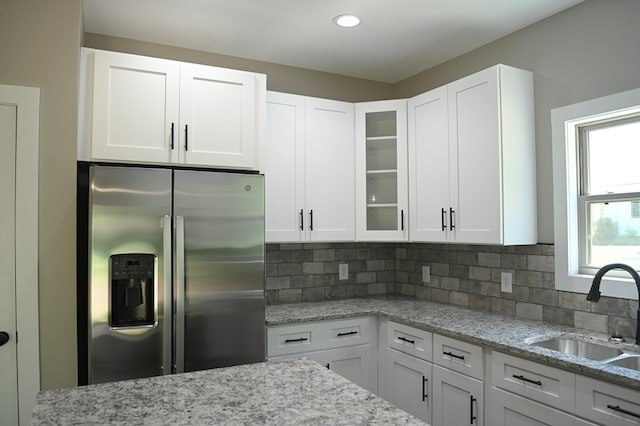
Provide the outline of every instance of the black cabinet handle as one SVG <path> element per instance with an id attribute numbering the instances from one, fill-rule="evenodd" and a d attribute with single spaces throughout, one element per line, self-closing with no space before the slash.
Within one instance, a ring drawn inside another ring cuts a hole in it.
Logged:
<path id="1" fill-rule="evenodd" d="M 621 406 L 615 406 L 608 404 L 607 407 L 608 408 L 615 411 L 632 416 L 638 418 L 640 418 L 640 414 L 635 413 L 622 408 L 619 407 Z"/>
<path id="2" fill-rule="evenodd" d="M 307 338 L 301 337 L 302 338 L 291 339 L 287 339 L 283 342 L 286 343 L 301 342 L 309 340 Z"/>
<path id="3" fill-rule="evenodd" d="M 300 230 L 304 230 L 304 218 L 303 209 L 301 209 L 299 213 L 300 217 Z"/>
<path id="4" fill-rule="evenodd" d="M 442 231 L 446 231 L 447 228 L 446 223 L 446 211 L 443 207 L 441 210 L 441 215 Z"/>
<path id="5" fill-rule="evenodd" d="M 337 337 L 339 337 L 351 335 L 358 334 L 358 331 L 349 331 L 351 332 L 337 333 Z"/>
<path id="6" fill-rule="evenodd" d="M 521 375 L 513 375 L 513 379 L 514 378 L 521 380 L 525 382 L 531 383 L 540 386 L 542 386 L 542 382 L 538 380 L 533 380 Z"/>
<path id="7" fill-rule="evenodd" d="M 451 207 L 449 210 L 450 228 L 450 230 L 453 231 L 455 227 L 454 221 L 455 209 L 454 211 Z"/>
<path id="8" fill-rule="evenodd" d="M 451 352 L 449 352 L 443 351 L 443 354 L 460 360 L 464 360 L 466 358 L 462 355 L 458 355 Z"/>
<path id="9" fill-rule="evenodd" d="M 413 340 L 408 339 L 402 336 L 398 337 L 398 341 L 399 340 L 412 344 L 415 344 L 415 341 Z"/>
<path id="10" fill-rule="evenodd" d="M 404 210 L 401 210 L 401 231 L 404 231 Z"/>
<path id="11" fill-rule="evenodd" d="M 313 210 L 311 209 L 309 214 L 310 216 L 310 223 L 309 227 L 310 231 L 313 231 Z"/>
<path id="12" fill-rule="evenodd" d="M 172 122 L 171 125 L 171 131 L 170 146 L 171 150 L 174 150 L 174 131 L 175 123 Z"/>
<path id="13" fill-rule="evenodd" d="M 422 384 L 422 400 L 423 402 L 427 400 L 428 396 L 428 393 L 426 392 L 426 388 L 428 384 L 428 377 L 427 379 L 424 375 L 423 377 Z"/>
<path id="14" fill-rule="evenodd" d="M 470 424 L 474 424 L 474 423 L 477 418 L 478 417 L 474 415 L 474 402 L 478 401 L 476 400 L 478 399 L 474 398 L 471 394 L 470 399 Z"/>
<path id="15" fill-rule="evenodd" d="M 188 125 L 185 125 L 185 151 L 188 151 Z"/>
<path id="16" fill-rule="evenodd" d="M 10 337 L 8 333 L 4 331 L 3 331 L 1 332 L 0 333 L 0 346 L 2 346 L 6 344 L 10 339 Z"/>
<path id="17" fill-rule="evenodd" d="M 328 363 L 324 366 L 328 369 L 330 369 L 330 363 Z"/>

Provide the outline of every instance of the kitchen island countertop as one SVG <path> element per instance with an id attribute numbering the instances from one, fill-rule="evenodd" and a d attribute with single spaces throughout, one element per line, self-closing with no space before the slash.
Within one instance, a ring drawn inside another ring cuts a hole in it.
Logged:
<path id="1" fill-rule="evenodd" d="M 425 425 L 421 421 L 309 359 L 301 359 L 253 364 L 202 371 L 63 389 L 42 391 L 38 395 L 32 421 L 34 425 L 261 425 Z"/>

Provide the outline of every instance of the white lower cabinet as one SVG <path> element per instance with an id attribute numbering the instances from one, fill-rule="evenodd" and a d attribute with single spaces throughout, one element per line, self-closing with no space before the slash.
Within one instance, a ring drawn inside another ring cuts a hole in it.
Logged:
<path id="1" fill-rule="evenodd" d="M 483 391 L 483 381 L 473 378 L 439 366 L 433 365 L 433 426 L 463 425 L 483 425 L 483 408 L 484 404 Z"/>
<path id="2" fill-rule="evenodd" d="M 426 422 L 430 424 L 432 417 L 432 402 L 433 398 L 432 387 L 432 363 L 423 360 L 391 348 L 386 348 L 384 369 L 385 373 L 385 397 L 389 402 Z"/>
<path id="3" fill-rule="evenodd" d="M 376 394 L 378 390 L 377 369 L 377 340 L 374 332 L 376 319 L 372 317 L 331 321 L 312 322 L 268 327 L 267 332 L 267 356 L 269 360 L 274 360 L 300 357 L 304 356 L 314 360 L 364 388 Z"/>

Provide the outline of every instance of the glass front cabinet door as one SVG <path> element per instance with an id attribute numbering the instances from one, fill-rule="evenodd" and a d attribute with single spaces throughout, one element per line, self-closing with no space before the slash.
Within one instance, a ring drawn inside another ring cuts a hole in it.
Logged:
<path id="1" fill-rule="evenodd" d="M 407 109 L 405 100 L 393 100 L 362 103 L 356 104 L 356 236 L 357 240 L 372 241 L 403 241 L 408 239 L 407 140 Z"/>

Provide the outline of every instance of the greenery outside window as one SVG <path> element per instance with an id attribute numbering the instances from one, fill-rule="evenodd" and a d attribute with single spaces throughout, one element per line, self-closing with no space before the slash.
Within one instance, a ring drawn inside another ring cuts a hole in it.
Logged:
<path id="1" fill-rule="evenodd" d="M 615 262 L 626 263 L 640 270 L 640 88 L 629 91 L 551 110 L 553 160 L 555 265 L 556 289 L 566 291 L 588 293 L 594 273 L 603 265 Z M 602 281 L 601 290 L 604 296 L 631 298 L 637 298 L 637 289 L 624 271 L 610 271 Z"/>

